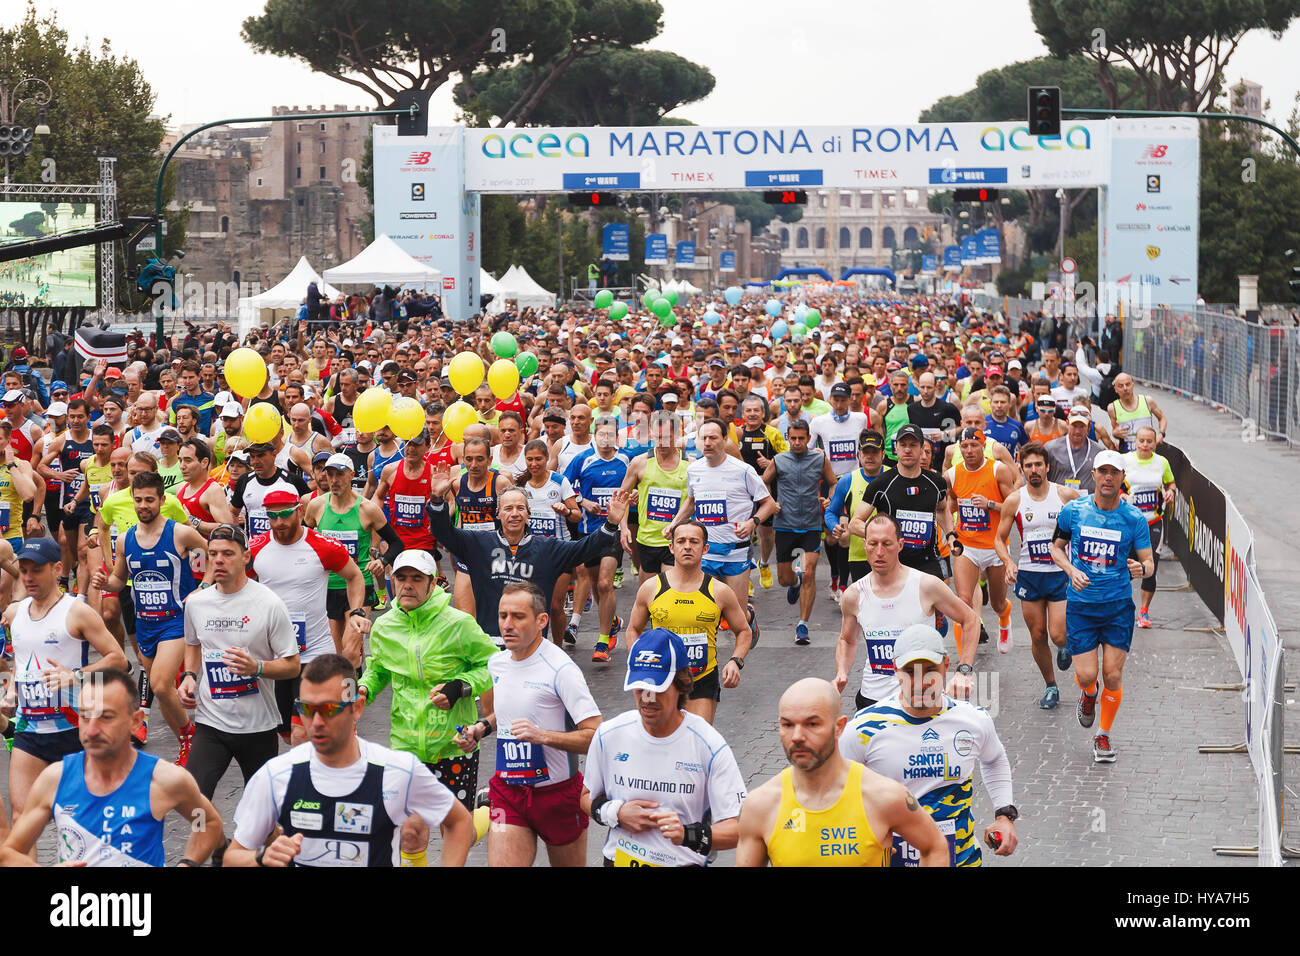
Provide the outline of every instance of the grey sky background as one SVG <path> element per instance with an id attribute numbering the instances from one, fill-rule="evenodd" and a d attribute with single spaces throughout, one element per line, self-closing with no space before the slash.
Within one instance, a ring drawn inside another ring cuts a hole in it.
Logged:
<path id="1" fill-rule="evenodd" d="M 718 80 L 710 97 L 675 113 L 702 125 L 909 123 L 938 97 L 967 90 L 981 72 L 1047 52 L 1033 27 L 1026 0 L 933 0 L 924 4 L 843 3 L 836 0 L 800 0 L 798 19 L 789 16 L 792 5 L 774 0 L 663 0 L 665 31 L 651 44 L 707 66 Z M 96 0 L 36 0 L 39 13 L 55 10 L 74 41 L 110 39 L 115 52 L 136 58 L 157 95 L 156 111 L 177 125 L 268 113 L 272 105 L 372 107 L 374 100 L 348 84 L 318 75 L 296 61 L 255 54 L 239 37 L 240 23 L 263 10 L 264 0 L 173 0 L 161 18 L 125 17 L 123 4 Z M 1269 117 L 1280 124 L 1289 115 L 1300 79 L 1300 26 L 1293 25 L 1280 41 L 1259 30 L 1243 40 L 1229 65 L 1229 80 L 1250 79 L 1263 85 Z M 433 123 L 451 124 L 454 114 L 448 83 L 433 98 Z M 6 23 L 22 16 L 16 3 L 7 6 Z"/>

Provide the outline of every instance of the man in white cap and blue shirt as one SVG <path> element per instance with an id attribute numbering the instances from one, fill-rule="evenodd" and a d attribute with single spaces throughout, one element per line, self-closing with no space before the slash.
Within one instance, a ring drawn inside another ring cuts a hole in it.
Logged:
<path id="1" fill-rule="evenodd" d="M 739 811 L 747 790 L 730 746 L 706 720 L 683 709 L 693 683 L 682 638 L 663 628 L 645 631 L 629 649 L 624 689 L 634 692 L 637 707 L 603 722 L 596 730 L 586 760 L 582 807 L 598 823 L 610 829 L 602 851 L 606 866 L 704 866 L 713 851 L 732 849 L 737 845 Z"/>
<path id="2" fill-rule="evenodd" d="M 943 693 L 950 663 L 941 634 L 928 624 L 914 624 L 901 632 L 894 643 L 894 662 L 900 689 L 857 713 L 840 736 L 839 747 L 841 754 L 892 780 L 900 781 L 930 814 L 949 844 L 950 865 L 966 867 L 982 865 L 972 817 L 973 771 L 978 761 L 983 784 L 995 809 L 995 820 L 984 832 L 984 842 L 1000 856 L 1009 856 L 1017 846 L 1015 821 L 1020 814 L 1012 802 L 1012 773 L 1007 755 L 986 709 Z M 895 834 L 889 865 L 905 867 L 920 865 L 920 853 Z"/>

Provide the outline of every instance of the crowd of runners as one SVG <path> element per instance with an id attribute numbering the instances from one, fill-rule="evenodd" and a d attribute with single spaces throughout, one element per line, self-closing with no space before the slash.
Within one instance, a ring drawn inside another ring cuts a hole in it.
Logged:
<path id="1" fill-rule="evenodd" d="M 1168 430 L 1164 412 L 1116 365 L 1114 322 L 1102 341 L 1041 342 L 1036 319 L 1012 325 L 961 300 L 813 288 L 713 305 L 682 302 L 662 320 L 643 300 L 621 319 L 585 306 L 453 322 L 408 314 L 377 323 L 291 322 L 238 339 L 224 325 L 113 361 L 88 359 L 46 390 L 27 364 L 4 373 L 0 427 L 0 577 L 8 794 L 0 816 L 0 865 L 35 864 L 41 835 L 52 821 L 60 863 L 163 866 L 165 827 L 188 827 L 183 866 L 426 866 L 433 845 L 447 866 L 485 840 L 489 865 L 530 865 L 542 844 L 552 865 L 584 865 L 593 824 L 606 866 L 703 866 L 732 850 L 736 865 L 980 865 L 982 851 L 1009 856 L 1017 844 L 1011 762 L 977 693 L 978 670 L 1025 640 L 1044 685 L 1041 700 L 1002 703 L 1057 709 L 1066 683 L 1095 762 L 1115 762 L 1124 665 L 1136 627 L 1150 627 L 1163 513 L 1175 493 L 1169 465 L 1156 449 Z M 801 649 L 777 706 L 748 704 L 750 722 L 774 727 L 790 766 L 769 780 L 754 780 L 713 724 L 750 669 L 778 666 L 765 647 Z M 448 369 L 461 354 L 513 358 L 523 378 L 509 395 L 484 384 L 460 396 Z M 360 430 L 353 412 L 369 388 L 420 402 L 424 428 Z M 232 391 L 223 362 L 240 345 L 259 352 L 269 373 L 258 395 Z M 622 675 L 628 710 L 602 715 L 584 676 L 606 668 Z M 810 646 L 816 602 L 834 602 L 841 624 L 833 654 Z M 756 588 L 799 607 L 793 633 L 762 621 Z M 233 762 L 244 782 L 233 817 L 223 820 L 212 798 Z M 244 423 L 264 403 L 283 419 L 273 438 L 250 442 Z M 357 736 L 366 707 L 388 713 L 388 740 Z M 994 816 L 977 822 L 972 811 L 976 765 Z M 458 399 L 472 404 L 478 420 L 449 427 Z M 174 764 L 150 753 L 170 737 L 179 755 Z M 479 771 L 482 748 L 494 748 L 491 776 Z"/>

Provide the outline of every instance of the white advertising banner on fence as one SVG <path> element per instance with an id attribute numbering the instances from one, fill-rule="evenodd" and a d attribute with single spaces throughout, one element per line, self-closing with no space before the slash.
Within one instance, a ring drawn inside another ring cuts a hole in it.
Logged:
<path id="1" fill-rule="evenodd" d="M 1099 194 L 1099 308 L 1104 314 L 1117 312 L 1117 302 L 1126 302 L 1126 309 L 1162 304 L 1186 305 L 1197 300 L 1199 213 L 1199 124 L 1193 119 L 1111 119 L 1108 184 Z"/>
<path id="2" fill-rule="evenodd" d="M 844 126 L 633 127 L 465 129 L 466 188 L 476 192 L 523 193 L 536 191 L 633 190 L 707 191 L 744 189 L 925 187 L 945 189 L 974 185 L 1009 188 L 1086 187 L 1105 184 L 1110 172 L 1108 121 L 1066 122 L 1059 137 L 1031 137 L 1026 126 L 1015 122 Z"/>

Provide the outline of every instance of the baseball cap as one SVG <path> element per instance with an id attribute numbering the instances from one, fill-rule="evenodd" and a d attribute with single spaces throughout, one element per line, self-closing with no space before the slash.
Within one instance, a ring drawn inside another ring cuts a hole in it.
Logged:
<path id="1" fill-rule="evenodd" d="M 19 389 L 11 389 L 6 391 L 0 399 L 0 401 L 7 403 L 20 401 L 25 399 L 25 393 Z"/>
<path id="2" fill-rule="evenodd" d="M 1056 409 L 1056 401 L 1049 395 L 1042 395 L 1035 402 L 1036 407 L 1040 409 Z"/>
<path id="3" fill-rule="evenodd" d="M 60 545 L 52 539 L 44 537 L 29 538 L 16 556 L 16 561 L 29 560 L 39 565 L 43 565 L 62 560 L 62 554 Z"/>
<path id="4" fill-rule="evenodd" d="M 927 661 L 940 664 L 947 656 L 943 638 L 937 630 L 928 624 L 913 624 L 902 631 L 895 640 L 894 649 L 894 663 L 896 668 L 918 661 Z"/>
<path id="5" fill-rule="evenodd" d="M 47 411 L 47 415 L 53 417 L 60 417 L 65 416 L 68 412 L 68 404 L 62 401 L 52 402 Z"/>
<path id="6" fill-rule="evenodd" d="M 229 460 L 234 461 L 238 461 L 245 465 L 250 465 L 249 457 L 247 449 L 239 449 L 229 454 Z"/>
<path id="7" fill-rule="evenodd" d="M 859 438 L 859 450 L 873 449 L 884 450 L 884 445 L 883 435 L 873 429 L 864 429 Z"/>
<path id="8" fill-rule="evenodd" d="M 1008 370 L 1013 369 L 1023 370 L 1023 366 L 1021 362 L 1016 359 L 1012 359 L 1007 365 Z"/>
<path id="9" fill-rule="evenodd" d="M 111 367 L 106 370 L 104 377 L 106 379 L 117 379 L 123 377 L 123 370 L 115 367 Z"/>
<path id="10" fill-rule="evenodd" d="M 397 375 L 396 380 L 399 384 L 413 384 L 417 382 L 417 375 L 411 370 L 403 370 Z"/>
<path id="11" fill-rule="evenodd" d="M 394 563 L 392 569 L 393 575 L 405 568 L 410 568 L 429 577 L 434 577 L 437 573 L 437 566 L 431 554 L 425 550 L 415 549 L 406 549 L 399 554 Z"/>
<path id="12" fill-rule="evenodd" d="M 407 440 L 407 444 L 428 444 L 430 439 L 427 429 L 422 429 L 418 434 Z"/>
<path id="13" fill-rule="evenodd" d="M 263 506 L 268 509 L 285 508 L 295 506 L 300 503 L 299 496 L 290 491 L 282 490 L 277 490 L 266 495 L 263 499 Z"/>
<path id="14" fill-rule="evenodd" d="M 229 401 L 223 408 L 221 414 L 221 418 L 239 418 L 244 415 L 244 411 L 239 402 L 233 401 Z"/>
<path id="15" fill-rule="evenodd" d="M 760 368 L 764 367 L 764 360 L 759 356 L 752 356 L 750 359 L 746 360 L 745 365 L 752 368 Z"/>
<path id="16" fill-rule="evenodd" d="M 715 358 L 710 360 L 708 364 L 710 368 L 717 367 L 727 367 L 727 363 L 721 358 Z"/>
<path id="17" fill-rule="evenodd" d="M 660 399 L 661 403 L 671 403 L 675 404 L 679 402 L 679 396 L 675 391 L 667 390 L 661 394 Z"/>
<path id="18" fill-rule="evenodd" d="M 165 427 L 159 434 L 158 441 L 166 441 L 179 444 L 182 439 L 178 430 L 170 427 Z"/>
<path id="19" fill-rule="evenodd" d="M 654 628 L 641 634 L 629 652 L 624 691 L 642 689 L 658 693 L 667 689 L 672 683 L 678 670 L 688 665 L 684 643 L 678 635 L 664 628 Z"/>
<path id="20" fill-rule="evenodd" d="M 274 452 L 274 442 L 255 442 L 248 445 L 246 450 L 251 454 L 262 452 Z"/>
<path id="21" fill-rule="evenodd" d="M 1070 412 L 1067 421 L 1070 423 L 1078 422 L 1091 423 L 1091 413 L 1087 408 L 1080 406 L 1075 406 Z"/>
<path id="22" fill-rule="evenodd" d="M 842 397 L 847 398 L 851 396 L 851 391 L 848 385 L 843 382 L 836 382 L 831 387 L 829 393 L 831 397 Z"/>
<path id="23" fill-rule="evenodd" d="M 1095 469 L 1108 465 L 1115 468 L 1122 473 L 1126 472 L 1126 467 L 1124 459 L 1118 452 L 1110 450 L 1105 450 L 1097 454 L 1092 466 Z"/>
<path id="24" fill-rule="evenodd" d="M 924 442 L 925 438 L 924 433 L 920 426 L 910 423 L 902 426 L 895 432 L 894 441 L 896 447 L 904 438 L 911 438 L 919 442 Z"/>
<path id="25" fill-rule="evenodd" d="M 869 372 L 862 375 L 864 385 L 868 387 L 874 387 L 878 385 L 875 375 Z"/>
<path id="26" fill-rule="evenodd" d="M 928 367 L 929 363 L 929 359 L 923 354 L 917 354 L 912 357 L 911 364 L 914 368 L 921 368 Z"/>
<path id="27" fill-rule="evenodd" d="M 985 370 L 985 378 L 994 377 L 1003 377 L 1003 372 L 1000 366 L 992 365 Z"/>
<path id="28" fill-rule="evenodd" d="M 334 453 L 328 455 L 325 465 L 326 470 L 340 470 L 355 471 L 355 466 L 352 460 L 347 454 L 341 453 Z"/>
<path id="29" fill-rule="evenodd" d="M 974 427 L 965 427 L 960 430 L 957 437 L 958 442 L 970 440 L 976 440 L 983 443 L 986 438 L 982 429 Z"/>
<path id="30" fill-rule="evenodd" d="M 27 354 L 25 347 L 19 346 L 12 351 L 12 358 L 16 360 L 26 358 Z"/>
<path id="31" fill-rule="evenodd" d="M 331 452 L 322 450 L 322 451 L 315 453 L 312 458 L 312 464 L 313 466 L 325 463 L 333 456 Z"/>

